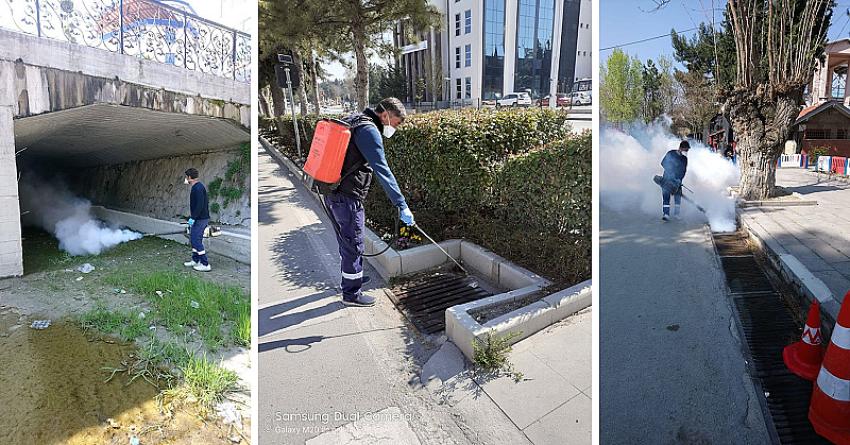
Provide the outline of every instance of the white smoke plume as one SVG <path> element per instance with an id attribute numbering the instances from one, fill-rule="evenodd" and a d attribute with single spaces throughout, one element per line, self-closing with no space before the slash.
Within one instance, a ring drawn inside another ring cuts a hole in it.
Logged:
<path id="1" fill-rule="evenodd" d="M 142 234 L 129 230 L 109 227 L 91 215 L 91 203 L 87 200 L 75 196 L 54 179 L 48 181 L 28 174 L 19 184 L 19 189 L 22 211 L 29 211 L 23 218 L 23 223 L 40 227 L 55 236 L 59 242 L 59 248 L 73 256 L 90 255 L 98 255 L 104 251 L 121 243 L 142 238 Z"/>
<path id="2" fill-rule="evenodd" d="M 649 125 L 635 124 L 626 132 L 610 128 L 602 128 L 600 135 L 600 203 L 610 209 L 621 212 L 640 212 L 660 219 L 662 212 L 661 188 L 652 181 L 653 176 L 664 174 L 660 163 L 667 151 L 679 148 L 680 139 L 669 133 L 670 120 L 663 118 Z M 713 232 L 730 232 L 736 229 L 734 199 L 729 196 L 728 187 L 739 184 L 740 170 L 731 162 L 701 143 L 692 140 L 688 156 L 688 168 L 683 183 L 694 192 L 683 192 L 706 210 L 706 216 L 698 211 L 695 206 L 683 200 L 682 207 L 682 216 L 687 220 L 695 221 L 707 219 Z"/>

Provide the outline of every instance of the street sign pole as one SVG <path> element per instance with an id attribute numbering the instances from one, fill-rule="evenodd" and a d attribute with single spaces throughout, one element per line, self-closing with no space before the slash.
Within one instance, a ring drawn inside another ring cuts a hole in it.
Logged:
<path id="1" fill-rule="evenodd" d="M 296 146 L 299 160 L 303 160 L 301 148 L 299 131 L 295 109 L 294 100 L 293 90 L 292 85 L 290 74 L 290 70 L 287 66 L 284 70 L 286 74 L 286 78 L 289 94 L 289 98 L 293 120 L 294 131 L 295 133 Z"/>

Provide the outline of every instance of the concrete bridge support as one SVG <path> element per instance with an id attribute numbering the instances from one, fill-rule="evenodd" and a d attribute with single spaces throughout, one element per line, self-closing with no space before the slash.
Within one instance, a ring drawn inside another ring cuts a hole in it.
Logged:
<path id="1" fill-rule="evenodd" d="M 20 214 L 15 153 L 16 152 L 13 120 L 15 104 L 7 101 L 7 95 L 0 88 L 0 277 L 11 276 L 19 276 L 23 274 L 22 244 L 21 237 Z"/>

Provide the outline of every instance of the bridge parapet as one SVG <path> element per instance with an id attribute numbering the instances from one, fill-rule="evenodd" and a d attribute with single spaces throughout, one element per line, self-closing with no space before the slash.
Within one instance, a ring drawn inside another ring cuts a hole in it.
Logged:
<path id="1" fill-rule="evenodd" d="M 0 16 L 0 27 L 11 31 L 130 56 L 140 59 L 249 83 L 252 48 L 250 35 L 205 19 L 190 12 L 155 0 L 0 0 L 8 12 Z"/>

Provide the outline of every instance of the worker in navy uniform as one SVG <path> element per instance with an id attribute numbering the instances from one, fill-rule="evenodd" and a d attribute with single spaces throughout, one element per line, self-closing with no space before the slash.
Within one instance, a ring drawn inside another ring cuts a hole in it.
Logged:
<path id="1" fill-rule="evenodd" d="M 355 113 L 343 119 L 350 127 L 351 137 L 342 166 L 342 178 L 336 186 L 330 189 L 320 186 L 325 202 L 338 229 L 337 237 L 341 262 L 343 304 L 350 306 L 373 306 L 376 299 L 362 293 L 361 287 L 370 279 L 363 276 L 362 257 L 364 250 L 364 229 L 365 215 L 363 203 L 367 197 L 373 177 L 377 179 L 393 205 L 398 209 L 401 221 L 410 227 L 415 224 L 414 218 L 387 163 L 382 137 L 390 138 L 406 117 L 406 109 L 397 98 L 385 98 L 373 109 L 368 107 L 361 113 Z"/>
<path id="2" fill-rule="evenodd" d="M 662 193 L 663 209 L 662 221 L 669 221 L 670 217 L 670 198 L 673 197 L 675 206 L 673 215 L 677 218 L 680 216 L 680 212 L 682 196 L 682 185 L 687 169 L 687 153 L 690 147 L 688 141 L 682 140 L 677 150 L 671 150 L 667 152 L 661 163 L 664 170 L 663 178 L 661 183 Z"/>
<path id="3" fill-rule="evenodd" d="M 209 224 L 210 219 L 208 195 L 204 184 L 200 182 L 198 169 L 190 168 L 185 171 L 184 184 L 189 185 L 191 189 L 190 194 L 190 217 L 188 221 L 190 229 L 190 242 L 192 250 L 192 260 L 184 263 L 184 266 L 191 267 L 197 271 L 207 272 L 211 270 L 205 248 L 203 242 L 203 235 Z"/>

